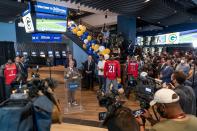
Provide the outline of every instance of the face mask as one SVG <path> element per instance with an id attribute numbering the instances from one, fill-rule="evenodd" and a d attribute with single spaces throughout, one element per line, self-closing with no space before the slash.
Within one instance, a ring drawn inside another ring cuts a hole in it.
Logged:
<path id="1" fill-rule="evenodd" d="M 184 64 L 186 62 L 183 60 L 181 60 L 181 63 Z"/>
<path id="2" fill-rule="evenodd" d="M 157 107 L 157 111 L 161 117 L 166 118 L 165 112 L 162 110 L 161 111 L 161 107 Z"/>

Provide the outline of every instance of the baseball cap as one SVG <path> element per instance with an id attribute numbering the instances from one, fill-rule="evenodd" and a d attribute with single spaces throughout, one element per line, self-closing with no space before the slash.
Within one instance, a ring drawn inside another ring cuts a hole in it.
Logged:
<path id="1" fill-rule="evenodd" d="M 152 106 L 156 104 L 157 103 L 167 103 L 165 104 L 169 103 L 173 103 L 179 101 L 179 97 L 173 90 L 165 88 L 163 88 L 159 90 L 155 93 L 154 98 L 150 103 L 150 106 Z M 176 96 L 178 97 L 175 97 Z"/>

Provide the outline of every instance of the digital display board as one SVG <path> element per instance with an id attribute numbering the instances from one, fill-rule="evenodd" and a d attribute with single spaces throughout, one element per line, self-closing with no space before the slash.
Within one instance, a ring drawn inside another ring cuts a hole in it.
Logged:
<path id="1" fill-rule="evenodd" d="M 62 42 L 62 35 L 61 34 L 47 33 L 36 33 L 32 34 L 32 42 L 38 42 L 36 43 L 41 42 Z"/>
<path id="2" fill-rule="evenodd" d="M 36 30 L 42 32 L 66 32 L 67 28 L 67 22 L 66 20 L 54 19 L 38 19 L 40 18 L 36 19 Z"/>
<path id="3" fill-rule="evenodd" d="M 39 2 L 35 2 L 34 7 L 35 12 L 40 12 L 44 13 L 53 14 L 67 16 L 67 8 L 65 7 L 60 6 L 56 5 L 50 4 Z"/>

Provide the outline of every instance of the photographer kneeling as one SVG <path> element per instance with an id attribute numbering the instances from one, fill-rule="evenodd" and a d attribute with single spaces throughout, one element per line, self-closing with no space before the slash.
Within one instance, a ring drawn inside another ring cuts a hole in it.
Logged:
<path id="1" fill-rule="evenodd" d="M 173 131 L 186 131 L 184 130 L 191 131 L 196 131 L 197 129 L 197 119 L 195 116 L 191 115 L 186 115 L 183 111 L 179 103 L 180 98 L 179 97 L 173 90 L 164 88 L 159 90 L 155 93 L 154 98 L 150 103 L 151 106 L 155 106 L 157 111 L 162 118 L 166 120 L 162 120 L 153 125 L 151 131 L 168 131 L 166 130 Z M 147 111 L 141 116 L 148 120 L 153 120 L 153 119 L 149 112 Z M 143 123 L 142 119 L 138 117 L 137 120 L 140 125 L 143 125 Z M 141 126 L 141 131 L 145 131 L 145 127 Z"/>

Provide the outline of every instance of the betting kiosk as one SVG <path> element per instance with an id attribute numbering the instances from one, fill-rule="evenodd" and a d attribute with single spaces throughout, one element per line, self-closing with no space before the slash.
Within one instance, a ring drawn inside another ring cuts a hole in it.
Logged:
<path id="1" fill-rule="evenodd" d="M 55 51 L 55 65 L 62 65 L 62 63 L 61 56 L 59 51 Z"/>
<path id="2" fill-rule="evenodd" d="M 64 73 L 65 87 L 65 97 L 66 95 L 65 103 L 64 114 L 69 114 L 73 113 L 82 112 L 84 110 L 82 105 L 81 102 L 81 76 L 79 72 L 71 69 L 70 68 L 66 68 Z"/>
<path id="3" fill-rule="evenodd" d="M 41 51 L 40 53 L 40 57 L 46 58 L 44 57 L 46 57 L 45 52 Z"/>
<path id="4" fill-rule="evenodd" d="M 28 55 L 28 52 L 24 52 L 21 54 L 25 57 L 29 56 Z"/>
<path id="5" fill-rule="evenodd" d="M 36 57 L 37 55 L 37 53 L 33 51 L 32 50 L 31 55 L 32 57 Z"/>
<path id="6" fill-rule="evenodd" d="M 53 58 L 54 56 L 53 51 L 48 51 L 48 57 Z"/>

